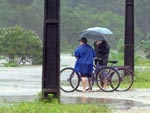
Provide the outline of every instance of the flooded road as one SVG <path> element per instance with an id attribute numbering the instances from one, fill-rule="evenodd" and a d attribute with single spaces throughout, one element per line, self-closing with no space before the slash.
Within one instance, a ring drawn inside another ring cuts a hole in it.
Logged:
<path id="1" fill-rule="evenodd" d="M 1 67 L 0 70 L 0 96 L 6 95 L 8 96 L 25 95 L 33 95 L 38 94 L 41 90 L 41 80 L 42 70 L 41 66 L 24 66 L 26 67 L 9 68 Z"/>

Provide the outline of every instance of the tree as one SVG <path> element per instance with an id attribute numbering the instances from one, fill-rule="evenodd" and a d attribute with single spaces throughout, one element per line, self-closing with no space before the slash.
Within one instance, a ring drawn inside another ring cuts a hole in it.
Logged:
<path id="1" fill-rule="evenodd" d="M 40 39 L 36 33 L 30 30 L 26 30 L 19 26 L 13 26 L 15 27 L 1 28 L 0 31 L 0 54 L 8 59 L 8 62 L 14 62 L 18 63 L 21 62 L 26 59 L 31 59 L 34 64 L 39 63 L 38 61 L 39 61 L 42 55 L 42 44 Z"/>

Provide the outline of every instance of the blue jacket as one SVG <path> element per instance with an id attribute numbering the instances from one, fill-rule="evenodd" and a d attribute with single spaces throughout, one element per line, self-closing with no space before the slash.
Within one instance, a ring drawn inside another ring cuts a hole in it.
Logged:
<path id="1" fill-rule="evenodd" d="M 75 72 L 76 71 L 82 74 L 92 74 L 93 70 L 93 58 L 95 57 L 95 53 L 93 48 L 89 45 L 87 44 L 83 44 L 85 45 L 82 45 L 76 48 L 75 53 L 74 51 L 74 55 L 77 59 L 75 66 L 74 70 L 75 68 Z"/>

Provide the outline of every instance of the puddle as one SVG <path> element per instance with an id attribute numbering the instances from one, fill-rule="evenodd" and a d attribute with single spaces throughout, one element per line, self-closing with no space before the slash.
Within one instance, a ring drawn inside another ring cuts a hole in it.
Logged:
<path id="1" fill-rule="evenodd" d="M 114 108 L 120 110 L 127 110 L 133 108 L 149 108 L 150 110 L 150 105 L 148 104 L 143 104 L 143 103 L 130 100 L 115 99 L 101 98 L 95 98 L 79 97 L 61 97 L 61 102 L 67 104 L 71 103 L 72 104 L 76 103 L 77 104 L 91 104 L 104 105 L 108 106 L 112 108 Z"/>
<path id="2" fill-rule="evenodd" d="M 60 97 L 61 103 L 68 104 L 92 104 L 101 105 L 105 105 L 111 108 L 114 108 L 118 110 L 127 110 L 137 108 L 139 109 L 140 108 L 150 109 L 150 104 L 143 104 L 143 103 L 130 100 L 115 99 L 101 98 L 95 98 L 79 97 L 62 97 L 61 98 Z M 33 102 L 37 100 L 38 100 L 38 96 L 29 96 L 25 95 L 23 96 L 0 96 L 0 105 L 12 105 L 13 103 L 24 102 Z"/>

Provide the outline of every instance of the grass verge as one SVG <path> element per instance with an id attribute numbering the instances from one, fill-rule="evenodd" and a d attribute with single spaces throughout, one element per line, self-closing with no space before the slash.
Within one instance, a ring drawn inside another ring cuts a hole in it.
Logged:
<path id="1" fill-rule="evenodd" d="M 109 108 L 105 106 L 90 105 L 86 104 L 82 105 L 70 104 L 60 104 L 56 103 L 56 104 L 40 102 L 35 102 L 33 103 L 23 103 L 17 104 L 10 106 L 4 106 L 0 107 L 0 113 L 109 113 L 111 112 Z"/>
<path id="2" fill-rule="evenodd" d="M 136 70 L 135 72 L 135 76 L 134 81 L 133 88 L 150 88 L 150 70 L 149 69 L 145 70 L 144 71 L 142 70 Z"/>

